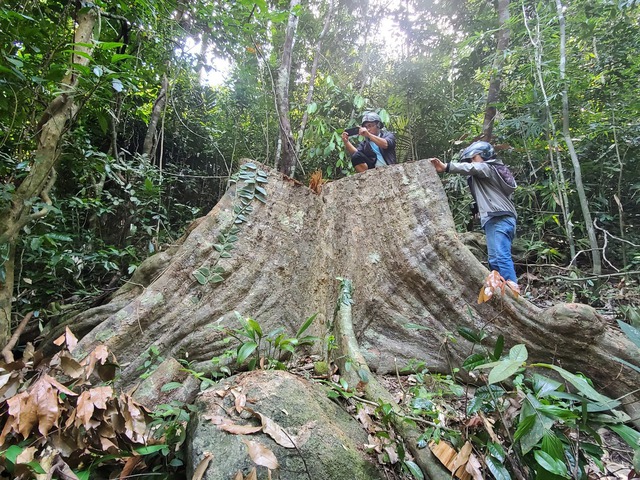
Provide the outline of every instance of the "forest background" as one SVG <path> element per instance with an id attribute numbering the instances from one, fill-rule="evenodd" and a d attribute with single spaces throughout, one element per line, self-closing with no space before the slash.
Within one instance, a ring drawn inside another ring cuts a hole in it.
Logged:
<path id="1" fill-rule="evenodd" d="M 137 0 L 122 2 L 8 1 L 0 6 L 0 303 L 3 346 L 20 319 L 31 312 L 37 323 L 28 336 L 32 339 L 71 309 L 85 309 L 100 302 L 130 276 L 142 260 L 175 241 L 193 220 L 209 211 L 225 191 L 242 157 L 272 165 L 305 183 L 318 169 L 328 181 L 353 173 L 339 138 L 343 129 L 357 124 L 364 110 L 377 110 L 397 137 L 400 163 L 438 155 L 446 161 L 476 138 L 490 139 L 521 185 L 515 198 L 520 220 L 515 247 L 522 284 L 537 282 L 557 287 L 567 298 L 607 309 L 637 325 L 640 311 L 628 297 L 600 295 L 600 287 L 633 288 L 640 260 L 638 218 L 640 212 L 639 11 L 635 0 L 516 1 L 380 0 L 207 1 Z M 444 178 L 458 230 L 466 230 L 470 201 L 462 177 Z"/>

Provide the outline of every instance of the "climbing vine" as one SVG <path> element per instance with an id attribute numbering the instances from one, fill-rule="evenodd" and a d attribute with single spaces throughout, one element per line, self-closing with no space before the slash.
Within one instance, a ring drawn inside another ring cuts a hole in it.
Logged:
<path id="1" fill-rule="evenodd" d="M 248 216 L 253 210 L 253 201 L 257 200 L 265 204 L 267 192 L 264 187 L 268 182 L 268 175 L 265 171 L 261 170 L 253 163 L 249 162 L 241 166 L 239 171 L 230 178 L 230 182 L 236 184 L 236 195 L 233 207 L 234 217 L 231 225 L 220 233 L 217 238 L 218 243 L 212 246 L 219 254 L 213 265 L 201 267 L 193 272 L 194 277 L 202 285 L 209 283 L 219 283 L 223 281 L 224 268 L 218 265 L 222 258 L 230 258 L 235 242 L 239 240 L 240 226 L 248 221 Z"/>

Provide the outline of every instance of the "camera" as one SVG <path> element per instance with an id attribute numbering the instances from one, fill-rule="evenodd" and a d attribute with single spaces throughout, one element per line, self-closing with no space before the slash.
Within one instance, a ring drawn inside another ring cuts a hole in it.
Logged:
<path id="1" fill-rule="evenodd" d="M 348 128 L 344 130 L 349 136 L 354 136 L 359 134 L 359 127 L 351 127 L 353 128 Z"/>

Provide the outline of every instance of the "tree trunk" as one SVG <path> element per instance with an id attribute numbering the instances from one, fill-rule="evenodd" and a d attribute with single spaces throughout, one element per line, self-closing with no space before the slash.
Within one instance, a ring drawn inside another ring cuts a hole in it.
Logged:
<path id="1" fill-rule="evenodd" d="M 165 73 L 162 80 L 161 88 L 155 101 L 144 142 L 142 154 L 147 156 L 151 159 L 155 149 L 157 134 L 157 127 L 167 100 L 168 86 L 168 79 Z"/>
<path id="2" fill-rule="evenodd" d="M 333 14 L 334 0 L 328 0 L 327 11 L 324 24 L 316 45 L 309 81 L 309 88 L 307 94 L 305 105 L 305 109 L 296 140 L 295 154 L 298 159 L 300 156 L 304 134 L 308 120 L 308 107 L 311 103 L 313 98 L 315 80 L 316 78 L 318 65 L 322 50 L 322 46 L 324 38 L 329 28 Z"/>
<path id="3" fill-rule="evenodd" d="M 239 217 L 233 211 L 242 199 L 232 187 L 206 217 L 201 218 L 170 252 L 163 252 L 147 259 L 109 304 L 87 311 L 68 321 L 75 334 L 83 335 L 76 352 L 89 352 L 98 342 L 108 345 L 123 366 L 122 383 L 125 388 L 136 382 L 145 359 L 141 354 L 154 344 L 162 357 L 187 358 L 195 370 L 210 371 L 215 368 L 210 360 L 229 348 L 219 327 L 238 327 L 234 311 L 258 320 L 264 332 L 282 326 L 292 333 L 310 316 L 317 312 L 314 334 L 325 339 L 332 334 L 334 312 L 341 285 L 337 277 L 351 279 L 354 288 L 352 312 L 354 330 L 363 355 L 371 369 L 380 373 L 394 372 L 414 359 L 426 362 L 430 370 L 449 373 L 471 353 L 471 345 L 464 339 L 451 343 L 448 336 L 459 327 L 485 330 L 493 341 L 503 333 L 506 347 L 525 343 L 531 360 L 557 364 L 566 369 L 582 372 L 615 397 L 632 392 L 640 382 L 639 374 L 611 360 L 613 355 L 634 363 L 631 344 L 618 329 L 608 325 L 590 306 L 565 303 L 543 311 L 524 299 L 506 296 L 478 305 L 477 296 L 488 272 L 459 239 L 441 182 L 429 161 L 423 160 L 369 171 L 326 184 L 319 196 L 299 183 L 270 171 L 265 205 L 254 200 L 254 210 L 239 227 L 234 249 L 222 258 L 216 240 L 227 234 Z M 193 274 L 197 269 L 215 267 L 224 269 L 223 282 L 199 284 Z M 637 392 L 626 399 L 633 418 L 640 412 Z M 427 327 L 429 331 L 404 328 L 409 322 Z"/>
<path id="4" fill-rule="evenodd" d="M 295 11 L 300 3 L 300 0 L 291 0 L 290 5 L 290 11 L 283 48 L 280 67 L 278 71 L 277 85 L 276 92 L 279 122 L 280 140 L 280 153 L 277 159 L 278 170 L 287 175 L 293 177 L 296 164 L 295 145 L 292 133 L 289 115 L 289 89 L 292 55 L 298 21 L 297 15 Z"/>
<path id="5" fill-rule="evenodd" d="M 510 37 L 510 30 L 507 25 L 510 17 L 509 10 L 509 0 L 498 0 L 497 7 L 500 27 L 497 33 L 497 43 L 490 82 L 487 97 L 487 102 L 484 119 L 482 139 L 488 142 L 492 142 L 492 131 L 497 110 L 495 106 L 499 99 L 501 78 L 505 52 L 508 46 Z"/>
<path id="6" fill-rule="evenodd" d="M 74 120 L 79 108 L 74 99 L 77 94 L 78 78 L 77 69 L 73 66 L 87 66 L 93 49 L 93 31 L 97 17 L 97 9 L 91 8 L 81 10 L 76 19 L 76 29 L 74 37 L 74 47 L 76 52 L 72 56 L 72 65 L 60 85 L 62 93 L 51 102 L 45 111 L 39 123 L 40 128 L 37 149 L 28 175 L 17 188 L 8 207 L 0 212 L 0 245 L 6 245 L 5 249 L 9 252 L 14 252 L 22 229 L 30 222 L 47 214 L 51 204 L 48 194 L 56 179 L 55 166 L 59 156 L 59 145 L 64 134 Z M 10 336 L 13 286 L 13 253 L 10 259 L 0 266 L 5 271 L 6 281 L 0 283 L 0 345 L 5 345 Z M 40 211 L 33 213 L 34 201 L 38 197 L 42 200 Z"/>
<path id="7" fill-rule="evenodd" d="M 544 101 L 546 114 L 548 123 L 551 130 L 551 135 L 548 141 L 549 145 L 549 158 L 551 167 L 556 179 L 556 184 L 559 194 L 558 202 L 563 216 L 563 222 L 569 247 L 571 258 L 575 258 L 576 252 L 575 241 L 573 231 L 573 225 L 570 219 L 569 204 L 563 165 L 559 152 L 557 131 L 551 111 L 550 101 L 546 91 L 546 88 L 542 71 L 542 49 L 540 31 L 540 24 L 538 16 L 536 11 L 536 32 L 535 37 L 532 33 L 527 21 L 527 12 L 524 5 L 522 6 L 524 23 L 528 33 L 529 38 L 534 48 L 535 77 L 538 82 Z M 557 154 L 557 161 L 555 157 Z"/>
<path id="8" fill-rule="evenodd" d="M 578 195 L 588 237 L 592 259 L 593 273 L 600 276 L 601 270 L 601 257 L 585 191 L 583 186 L 580 162 L 572 142 L 571 134 L 569 124 L 569 110 L 567 86 L 565 71 L 566 61 L 566 42 L 564 9 L 561 0 L 556 0 L 556 4 L 560 31 L 560 77 L 563 84 L 562 95 L 562 105 L 563 133 L 569 154 L 573 165 L 576 189 Z"/>

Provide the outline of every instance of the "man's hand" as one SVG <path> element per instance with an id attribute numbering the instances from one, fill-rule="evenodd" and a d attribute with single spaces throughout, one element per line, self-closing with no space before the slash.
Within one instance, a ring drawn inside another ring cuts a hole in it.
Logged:
<path id="1" fill-rule="evenodd" d="M 446 164 L 441 161 L 440 159 L 436 158 L 429 158 L 428 160 L 430 161 L 438 173 L 440 173 L 445 172 L 446 168 Z"/>
<path id="2" fill-rule="evenodd" d="M 344 143 L 349 143 L 349 136 L 347 132 L 342 132 L 341 137 Z"/>
<path id="3" fill-rule="evenodd" d="M 359 129 L 359 135 L 370 139 L 371 137 L 370 133 L 367 128 L 360 126 Z"/>

